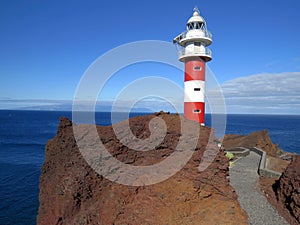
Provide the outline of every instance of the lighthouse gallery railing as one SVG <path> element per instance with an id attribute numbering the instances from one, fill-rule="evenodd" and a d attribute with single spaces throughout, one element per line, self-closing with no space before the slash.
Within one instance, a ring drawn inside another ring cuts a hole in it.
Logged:
<path id="1" fill-rule="evenodd" d="M 212 33 L 205 29 L 206 30 L 202 29 L 196 29 L 194 30 L 189 30 L 182 33 L 182 39 L 186 38 L 190 38 L 194 36 L 197 37 L 204 37 L 208 39 L 212 39 Z"/>
<path id="2" fill-rule="evenodd" d="M 212 52 L 209 48 L 201 49 L 194 48 L 194 50 L 191 50 L 183 48 L 178 52 L 179 58 L 180 58 L 184 56 L 193 56 L 191 55 L 199 56 L 199 55 L 203 56 L 207 56 L 211 58 L 212 56 Z"/>

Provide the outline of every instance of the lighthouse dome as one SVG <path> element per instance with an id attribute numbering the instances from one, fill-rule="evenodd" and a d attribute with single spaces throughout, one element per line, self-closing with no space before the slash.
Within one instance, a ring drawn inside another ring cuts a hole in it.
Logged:
<path id="1" fill-rule="evenodd" d="M 205 20 L 199 15 L 199 11 L 197 10 L 195 10 L 192 17 L 188 20 L 187 24 L 194 23 L 194 22 L 205 23 Z"/>

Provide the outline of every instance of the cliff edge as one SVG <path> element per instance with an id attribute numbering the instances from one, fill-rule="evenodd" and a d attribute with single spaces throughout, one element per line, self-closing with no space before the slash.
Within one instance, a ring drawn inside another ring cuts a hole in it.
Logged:
<path id="1" fill-rule="evenodd" d="M 200 136 L 195 150 L 191 158 L 183 168 L 173 176 L 162 182 L 146 186 L 126 186 L 108 180 L 95 172 L 84 159 L 77 146 L 73 131 L 74 124 L 68 119 L 61 118 L 56 137 L 47 142 L 45 161 L 43 165 L 40 180 L 40 193 L 39 197 L 40 203 L 37 221 L 38 225 L 61 224 L 128 224 L 132 225 L 175 224 L 195 225 L 202 224 L 247 224 L 247 215 L 241 208 L 237 200 L 237 195 L 227 179 L 228 173 L 228 161 L 223 152 L 218 150 L 217 144 L 208 140 L 212 130 L 206 127 L 201 127 Z M 133 134 L 138 138 L 145 139 L 150 136 L 149 124 L 150 120 L 157 116 L 163 119 L 167 127 L 167 133 L 160 145 L 149 151 L 133 151 L 119 142 L 112 127 L 97 126 L 97 131 L 102 142 L 113 156 L 120 161 L 128 165 L 151 165 L 163 160 L 173 152 L 181 135 L 179 115 L 161 114 L 136 117 L 128 120 Z M 219 153 L 205 171 L 200 172 L 198 168 L 207 146 L 211 149 L 215 149 Z"/>
<path id="2" fill-rule="evenodd" d="M 289 212 L 291 216 L 295 218 L 295 224 L 299 223 L 300 225 L 300 156 L 298 155 L 296 156 L 295 156 L 292 162 L 291 162 L 283 173 L 279 180 L 274 184 L 274 188 L 279 204 Z"/>
<path id="3" fill-rule="evenodd" d="M 243 147 L 248 148 L 257 147 L 264 150 L 268 156 L 271 156 L 276 157 L 282 154 L 283 152 L 278 146 L 278 145 L 273 143 L 268 134 L 268 130 L 263 130 L 259 131 L 256 131 L 251 133 L 247 135 L 229 134 L 224 135 L 223 145 L 225 149 L 229 149 L 237 147 Z"/>

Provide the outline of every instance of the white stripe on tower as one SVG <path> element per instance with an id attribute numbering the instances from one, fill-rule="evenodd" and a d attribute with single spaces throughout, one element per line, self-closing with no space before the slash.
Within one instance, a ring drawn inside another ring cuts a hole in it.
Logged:
<path id="1" fill-rule="evenodd" d="M 189 81 L 185 81 L 184 84 L 184 102 L 203 102 L 204 104 L 205 88 L 205 81 L 199 80 L 191 80 Z"/>

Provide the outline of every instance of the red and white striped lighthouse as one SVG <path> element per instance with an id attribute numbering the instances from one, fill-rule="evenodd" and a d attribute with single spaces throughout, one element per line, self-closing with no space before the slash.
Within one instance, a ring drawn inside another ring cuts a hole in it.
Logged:
<path id="1" fill-rule="evenodd" d="M 200 13 L 197 7 L 195 6 L 193 16 L 187 21 L 187 30 L 174 38 L 173 42 L 177 44 L 180 48 L 179 53 L 179 60 L 185 63 L 184 82 L 184 116 L 189 119 L 199 122 L 203 127 L 205 123 L 205 100 L 204 102 L 205 94 L 205 69 L 206 63 L 212 59 L 212 54 L 211 50 L 207 48 L 212 42 L 212 35 L 207 29 L 205 20 L 200 15 Z"/>

